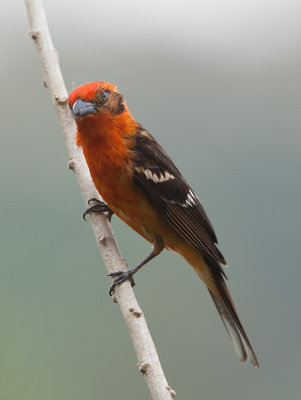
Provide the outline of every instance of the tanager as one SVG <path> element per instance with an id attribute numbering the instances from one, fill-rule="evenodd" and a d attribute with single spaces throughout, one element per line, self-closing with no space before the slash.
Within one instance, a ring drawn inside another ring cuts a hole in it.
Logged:
<path id="1" fill-rule="evenodd" d="M 143 266 L 165 249 L 180 253 L 206 285 L 241 361 L 250 360 L 254 366 L 258 368 L 258 362 L 254 351 L 240 320 L 224 279 L 226 276 L 223 269 L 226 265 L 226 260 L 217 246 L 218 242 L 215 232 L 197 196 L 164 150 L 147 130 L 133 118 L 122 95 L 117 91 L 117 86 L 106 82 L 98 81 L 85 84 L 74 89 L 68 97 L 68 103 L 77 123 L 77 145 L 81 146 L 95 186 L 105 202 L 98 201 L 86 210 L 86 214 L 106 211 L 117 216 L 153 245 L 151 253 L 135 267 L 125 272 L 121 271 L 110 275 L 115 278 L 110 289 L 110 295 L 116 286 L 129 279 L 134 284 L 133 275 Z"/>

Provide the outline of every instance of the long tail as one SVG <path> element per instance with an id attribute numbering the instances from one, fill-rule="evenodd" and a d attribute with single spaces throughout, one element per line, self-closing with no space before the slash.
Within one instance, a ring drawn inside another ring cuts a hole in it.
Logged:
<path id="1" fill-rule="evenodd" d="M 241 361 L 244 362 L 249 358 L 252 363 L 255 367 L 260 367 L 256 356 L 251 344 L 243 327 L 238 316 L 237 312 L 228 289 L 221 275 L 215 278 L 216 287 L 220 297 L 215 294 L 209 289 L 208 289 L 211 296 L 219 313 L 227 331 L 234 346 L 236 352 Z"/>

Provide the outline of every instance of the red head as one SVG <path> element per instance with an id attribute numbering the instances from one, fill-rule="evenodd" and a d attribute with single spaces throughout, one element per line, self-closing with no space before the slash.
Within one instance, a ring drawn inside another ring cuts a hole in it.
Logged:
<path id="1" fill-rule="evenodd" d="M 100 81 L 87 83 L 78 87 L 71 92 L 68 98 L 68 102 L 76 121 L 78 129 L 77 138 L 77 144 L 84 146 L 90 144 L 95 140 L 112 140 L 121 137 L 133 134 L 137 125 L 135 121 L 128 110 L 122 95 L 117 90 L 117 86 L 112 84 Z"/>
<path id="2" fill-rule="evenodd" d="M 90 82 L 78 87 L 71 92 L 68 98 L 68 103 L 75 117 L 76 118 L 80 118 L 90 114 L 97 114 L 101 112 L 108 111 L 114 114 L 118 114 L 125 110 L 125 104 L 122 95 L 117 90 L 117 86 L 112 84 L 100 81 Z"/>

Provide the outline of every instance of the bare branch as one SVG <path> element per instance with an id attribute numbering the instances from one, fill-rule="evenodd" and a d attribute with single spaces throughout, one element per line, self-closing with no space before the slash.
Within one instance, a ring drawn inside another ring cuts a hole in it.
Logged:
<path id="1" fill-rule="evenodd" d="M 41 0 L 25 0 L 30 24 L 30 34 L 35 44 L 42 63 L 44 74 L 44 82 L 51 94 L 56 112 L 64 134 L 69 155 L 69 161 L 68 165 L 74 172 L 83 197 L 86 204 L 90 198 L 99 197 L 91 179 L 87 166 L 82 153 L 75 143 L 76 126 L 67 103 L 67 93 L 59 65 L 58 56 L 51 39 L 43 6 Z M 175 398 L 175 392 L 169 387 L 164 374 L 142 311 L 138 304 L 129 282 L 126 282 L 116 288 L 113 300 L 118 303 L 131 337 L 138 359 L 138 368 L 143 375 L 148 385 L 153 399 L 158 400 L 169 400 Z M 120 270 L 126 270 L 125 262 L 120 253 L 107 217 L 98 215 L 91 215 L 90 220 L 99 248 L 109 273 Z"/>

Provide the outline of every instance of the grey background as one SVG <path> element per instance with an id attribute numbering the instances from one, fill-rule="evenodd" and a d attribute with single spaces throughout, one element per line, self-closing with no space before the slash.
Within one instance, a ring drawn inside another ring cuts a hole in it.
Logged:
<path id="1" fill-rule="evenodd" d="M 133 114 L 163 145 L 199 196 L 217 232 L 221 248 L 229 264 L 229 287 L 261 364 L 259 371 L 248 365 L 240 365 L 205 288 L 188 265 L 179 256 L 165 252 L 137 275 L 135 293 L 144 311 L 170 385 L 174 387 L 179 399 L 300 399 L 300 333 L 301 323 L 299 307 L 300 263 L 300 91 L 301 45 L 300 2 L 291 0 L 199 1 L 81 1 L 71 2 L 54 0 L 45 3 L 50 27 L 68 89 L 88 81 L 103 80 L 118 84 Z M 81 217 L 84 205 L 73 175 L 67 168 L 67 156 L 62 135 L 47 91 L 43 86 L 40 62 L 29 36 L 25 8 L 23 2 L 7 2 L 0 15 L 1 142 L 0 151 L 1 196 L 0 335 L 0 399 L 8 400 L 150 399 L 149 393 L 136 367 L 136 361 L 130 340 L 117 307 L 108 296 L 109 282 L 90 227 Z M 114 217 L 113 225 L 121 250 L 129 265 L 133 267 L 149 250 L 149 245 Z"/>

